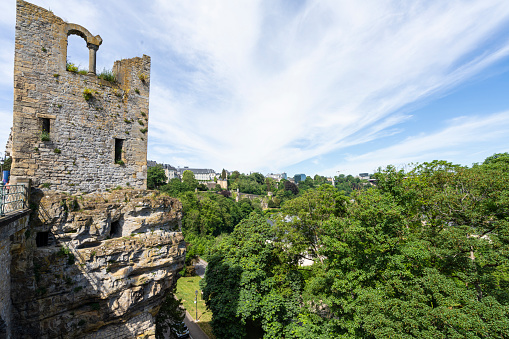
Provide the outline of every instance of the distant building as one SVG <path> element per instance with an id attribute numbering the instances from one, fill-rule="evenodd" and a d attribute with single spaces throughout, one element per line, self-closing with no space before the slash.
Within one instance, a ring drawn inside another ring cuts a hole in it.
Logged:
<path id="1" fill-rule="evenodd" d="M 216 172 L 212 169 L 199 169 L 186 167 L 182 168 L 179 167 L 177 170 L 179 177 L 182 177 L 183 172 L 187 170 L 191 171 L 194 175 L 196 180 L 201 181 L 213 181 L 216 176 Z"/>
<path id="2" fill-rule="evenodd" d="M 217 184 L 219 184 L 221 188 L 221 189 L 225 190 L 229 189 L 228 188 L 227 180 L 218 179 L 217 182 Z"/>
<path id="3" fill-rule="evenodd" d="M 287 176 L 286 173 L 280 173 L 274 174 L 275 173 L 270 173 L 264 176 L 267 178 L 271 178 L 278 182 L 283 179 L 287 180 Z"/>
<path id="4" fill-rule="evenodd" d="M 179 178 L 177 169 L 174 167 L 168 164 L 162 164 L 162 166 L 168 179 L 168 183 L 171 179 L 178 178 Z"/>
<path id="5" fill-rule="evenodd" d="M 306 175 L 304 174 L 296 174 L 295 176 L 294 174 L 294 179 L 295 183 L 297 183 L 305 181 L 306 177 Z"/>
<path id="6" fill-rule="evenodd" d="M 370 177 L 369 173 L 359 173 L 358 177 L 361 179 L 363 179 L 368 180 Z"/>

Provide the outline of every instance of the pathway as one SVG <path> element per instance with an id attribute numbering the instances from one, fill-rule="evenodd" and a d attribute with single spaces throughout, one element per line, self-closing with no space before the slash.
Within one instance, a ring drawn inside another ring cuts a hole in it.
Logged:
<path id="1" fill-rule="evenodd" d="M 198 257 L 198 261 L 195 265 L 195 270 L 197 275 L 201 277 L 203 279 L 205 274 L 205 270 L 208 264 L 207 262 L 202 259 L 203 258 Z"/>
<path id="2" fill-rule="evenodd" d="M 188 312 L 186 310 L 186 315 L 184 321 L 189 330 L 191 338 L 194 339 L 210 339 L 201 329 L 194 321 Z"/>

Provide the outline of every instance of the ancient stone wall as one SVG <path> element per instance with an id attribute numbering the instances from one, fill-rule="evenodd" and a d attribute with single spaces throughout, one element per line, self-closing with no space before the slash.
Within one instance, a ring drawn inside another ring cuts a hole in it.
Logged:
<path id="1" fill-rule="evenodd" d="M 79 25 L 67 23 L 49 11 L 21 0 L 17 0 L 14 79 L 13 137 L 12 148 L 13 162 L 11 175 L 14 181 L 19 177 L 32 178 L 35 186 L 39 185 L 46 189 L 73 192 L 90 192 L 119 186 L 146 189 L 146 165 L 150 72 L 150 57 L 146 56 L 117 61 L 113 64 L 113 70 L 117 75 L 117 83 L 99 79 L 95 74 L 95 54 L 100 55 L 99 46 L 103 40 L 99 36 L 95 36 Z M 69 34 L 79 35 L 86 41 L 90 52 L 89 74 L 80 74 L 66 70 L 67 38 Z M 49 128 L 49 137 L 41 133 Z"/>
<path id="2" fill-rule="evenodd" d="M 24 234 L 24 230 L 28 225 L 29 219 L 29 215 L 27 211 L 13 214 L 0 219 L 0 339 L 7 338 L 12 338 L 12 313 L 11 290 L 11 245 L 13 240 L 23 234 Z"/>
<path id="3" fill-rule="evenodd" d="M 170 291 L 185 260 L 185 243 L 180 229 L 182 206 L 178 200 L 149 191 L 139 190 L 116 190 L 110 193 L 79 194 L 73 195 L 56 192 L 40 192 L 32 195 L 32 203 L 38 206 L 38 210 L 32 214 L 29 228 L 14 237 L 11 248 L 12 258 L 11 268 L 14 333 L 17 337 L 52 338 L 134 338 L 142 335 L 154 339 L 155 327 L 155 317 L 161 303 Z"/>
<path id="4" fill-rule="evenodd" d="M 10 241 L 7 237 L 7 239 L 0 239 L 0 309 L 0 338 L 7 338 L 11 335 L 10 331 L 11 319 L 11 305 L 10 294 L 11 290 L 10 275 L 10 264 L 11 260 L 10 249 Z"/>

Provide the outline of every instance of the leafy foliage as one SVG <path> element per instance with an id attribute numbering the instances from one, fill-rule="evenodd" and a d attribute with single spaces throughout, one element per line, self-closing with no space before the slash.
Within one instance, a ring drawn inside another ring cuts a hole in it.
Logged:
<path id="1" fill-rule="evenodd" d="M 101 73 L 96 76 L 100 79 L 102 79 L 114 83 L 118 80 L 116 80 L 116 74 L 111 70 L 107 70 L 105 67 Z"/>
<path id="2" fill-rule="evenodd" d="M 8 171 L 10 171 L 12 163 L 12 157 L 7 157 L 3 163 L 2 166 L 3 170 Z"/>
<path id="3" fill-rule="evenodd" d="M 298 313 L 299 307 L 299 296 L 302 289 L 302 277 L 295 266 L 287 265 L 281 252 L 275 245 L 267 241 L 275 236 L 273 230 L 263 217 L 253 214 L 249 218 L 244 220 L 236 227 L 234 232 L 220 243 L 218 254 L 209 261 L 205 278 L 202 282 L 202 288 L 207 305 L 213 311 L 212 322 L 214 333 L 218 338 L 244 338 L 246 331 L 264 333 L 264 338 L 283 338 L 291 335 L 292 330 L 296 325 L 292 321 Z"/>
<path id="4" fill-rule="evenodd" d="M 169 181 L 169 183 L 161 187 L 160 190 L 174 197 L 178 197 L 179 194 L 182 193 L 190 191 L 194 191 L 194 188 L 191 187 L 187 184 L 183 182 L 178 178 L 174 178 Z"/>
<path id="5" fill-rule="evenodd" d="M 155 165 L 157 166 L 150 167 L 147 171 L 147 188 L 150 189 L 156 189 L 160 187 L 166 183 L 167 179 L 164 169 L 159 165 Z"/>
<path id="6" fill-rule="evenodd" d="M 361 180 L 360 178 L 356 178 L 351 175 L 344 176 L 346 175 L 342 174 L 339 174 L 341 175 L 335 177 L 335 186 L 338 190 L 343 191 L 346 195 L 350 195 L 353 191 L 360 190 L 369 187 L 367 181 L 365 180 Z"/>
<path id="7" fill-rule="evenodd" d="M 246 333 L 261 329 L 264 338 L 505 338 L 509 330 L 509 166 L 507 154 L 497 154 L 470 168 L 441 161 L 420 164 L 407 172 L 390 167 L 376 172 L 377 186 L 363 185 L 357 190 L 352 184 L 349 199 L 332 186 L 321 183 L 317 189 L 309 187 L 297 197 L 281 203 L 281 215 L 272 226 L 264 218 L 254 215 L 238 224 L 232 233 L 216 244 L 216 252 L 209 264 L 203 288 L 207 303 L 213 313 L 212 325 L 218 337 L 245 337 Z M 298 267 L 301 257 L 312 257 L 315 262 L 310 268 Z"/>
<path id="8" fill-rule="evenodd" d="M 185 170 L 182 175 L 182 182 L 189 186 L 190 187 L 194 190 L 197 186 L 198 188 L 198 181 L 196 180 L 193 172 L 189 170 Z"/>
<path id="9" fill-rule="evenodd" d="M 155 334 L 157 339 L 165 339 L 164 333 L 169 333 L 171 338 L 176 338 L 177 332 L 178 330 L 181 334 L 183 332 L 182 323 L 184 319 L 185 315 L 185 311 L 182 307 L 182 301 L 175 298 L 174 291 L 175 293 L 175 287 L 166 297 L 162 304 L 156 317 L 156 332 Z"/>

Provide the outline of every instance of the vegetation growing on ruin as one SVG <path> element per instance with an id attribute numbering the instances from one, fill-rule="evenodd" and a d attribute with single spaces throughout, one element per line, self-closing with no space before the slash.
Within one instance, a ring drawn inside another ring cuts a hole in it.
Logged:
<path id="1" fill-rule="evenodd" d="M 116 78 L 116 74 L 111 70 L 107 70 L 105 67 L 102 72 L 97 75 L 98 78 L 101 79 L 114 83 L 116 83 L 117 79 Z"/>
<path id="2" fill-rule="evenodd" d="M 86 101 L 88 101 L 92 99 L 93 95 L 93 91 L 91 89 L 87 88 L 86 87 L 83 91 L 83 96 Z"/>
<path id="3" fill-rule="evenodd" d="M 80 69 L 80 67 L 71 62 L 67 61 L 66 65 L 66 69 L 67 71 L 83 75 L 85 75 L 89 72 L 88 71 L 84 69 Z"/>
<path id="4" fill-rule="evenodd" d="M 40 134 L 40 140 L 43 141 L 50 141 L 50 134 L 48 132 L 44 131 L 43 130 Z"/>

